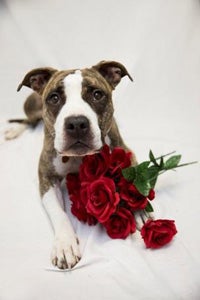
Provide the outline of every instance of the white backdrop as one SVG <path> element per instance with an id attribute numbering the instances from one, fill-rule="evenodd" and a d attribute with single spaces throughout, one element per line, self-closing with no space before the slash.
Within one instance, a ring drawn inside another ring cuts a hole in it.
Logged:
<path id="1" fill-rule="evenodd" d="M 170 300 L 185 299 L 196 300 L 200 298 L 200 235 L 199 231 L 200 221 L 199 164 L 178 170 L 165 175 L 160 179 L 156 188 L 155 213 L 157 218 L 175 219 L 179 233 L 169 246 L 157 251 L 146 250 L 138 233 L 124 241 L 109 239 L 99 226 L 88 227 L 71 218 L 81 242 L 82 259 L 79 269 L 66 273 L 46 271 L 51 266 L 49 258 L 53 236 L 39 198 L 37 172 L 37 164 L 42 144 L 42 125 L 35 130 L 28 130 L 16 140 L 4 142 L 3 131 L 10 126 L 5 121 L 11 117 L 23 117 L 23 102 L 30 91 L 25 88 L 18 94 L 16 88 L 26 72 L 35 67 L 50 66 L 63 69 L 90 66 L 103 59 L 116 60 L 124 64 L 134 79 L 134 84 L 125 77 L 114 93 L 115 113 L 120 128 L 126 142 L 135 152 L 139 161 L 146 159 L 150 148 L 158 155 L 176 150 L 183 155 L 183 162 L 199 160 L 200 144 L 199 132 L 200 114 L 200 0 L 141 0 L 107 0 L 96 1 L 88 0 L 42 0 L 8 0 L 0 2 L 0 80 L 1 85 L 0 146 L 1 186 L 0 215 L 0 300 L 65 299 L 115 299 Z"/>

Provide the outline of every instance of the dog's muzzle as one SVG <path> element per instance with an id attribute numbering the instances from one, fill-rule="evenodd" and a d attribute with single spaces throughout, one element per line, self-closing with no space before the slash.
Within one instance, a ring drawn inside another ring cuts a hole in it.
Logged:
<path id="1" fill-rule="evenodd" d="M 73 116 L 66 118 L 65 123 L 65 131 L 68 136 L 78 141 L 83 139 L 88 135 L 90 128 L 90 124 L 88 119 L 84 116 L 80 115 L 81 116 Z"/>
<path id="2" fill-rule="evenodd" d="M 82 115 L 78 115 L 80 116 L 71 116 L 66 118 L 64 124 L 64 130 L 66 138 L 66 143 L 64 152 L 65 152 L 70 155 L 81 155 L 81 156 L 91 152 L 93 149 L 92 141 L 92 137 L 90 125 L 88 118 Z"/>

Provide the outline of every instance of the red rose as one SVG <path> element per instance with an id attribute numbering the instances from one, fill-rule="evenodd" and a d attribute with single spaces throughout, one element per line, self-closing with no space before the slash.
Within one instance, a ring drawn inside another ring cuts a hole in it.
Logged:
<path id="1" fill-rule="evenodd" d="M 148 198 L 149 200 L 153 200 L 155 197 L 155 192 L 152 188 L 149 192 Z"/>
<path id="2" fill-rule="evenodd" d="M 125 239 L 130 233 L 134 233 L 136 230 L 136 226 L 134 217 L 132 213 L 128 210 L 122 207 L 119 207 L 115 214 L 112 215 L 103 225 L 105 226 L 107 233 L 111 238 L 115 239 L 119 238 L 120 239 Z"/>
<path id="3" fill-rule="evenodd" d="M 79 174 L 68 174 L 66 178 L 66 183 L 68 191 L 69 196 L 72 201 L 76 199 L 78 200 L 76 201 L 79 201 L 80 195 L 81 184 L 80 181 Z"/>
<path id="4" fill-rule="evenodd" d="M 94 225 L 98 222 L 97 221 L 94 217 L 87 213 L 84 203 L 82 202 L 81 195 L 81 185 L 80 181 L 79 176 L 78 174 L 68 174 L 67 177 L 67 186 L 70 199 L 72 202 L 71 210 L 73 214 L 74 215 L 81 221 L 86 222 L 90 225 Z"/>
<path id="5" fill-rule="evenodd" d="M 104 146 L 100 152 L 94 155 L 89 155 L 84 157 L 82 163 L 80 167 L 80 176 L 81 182 L 90 182 L 94 180 L 99 178 L 105 174 L 108 169 L 109 165 L 110 157 L 109 147 L 106 145 L 104 145 Z"/>
<path id="6" fill-rule="evenodd" d="M 119 200 L 119 195 L 115 190 L 115 185 L 112 179 L 104 177 L 101 177 L 101 178 L 85 185 L 82 189 L 81 194 L 82 199 L 85 204 L 87 212 L 92 215 L 101 223 L 105 222 L 115 210 L 118 203 L 119 203 L 120 199 Z"/>
<path id="7" fill-rule="evenodd" d="M 161 219 L 157 220 L 148 220 L 144 225 L 141 230 L 142 239 L 143 238 L 147 248 L 155 248 L 153 249 L 159 248 L 170 242 L 175 234 L 177 233 L 177 231 L 173 220 L 164 220 Z"/>
<path id="8" fill-rule="evenodd" d="M 148 202 L 147 197 L 143 196 L 132 183 L 128 182 L 125 178 L 121 177 L 120 182 L 118 183 L 120 198 L 121 198 L 126 201 L 129 206 L 133 209 L 135 210 L 144 209 L 146 206 Z"/>
<path id="9" fill-rule="evenodd" d="M 96 218 L 93 216 L 87 213 L 86 209 L 84 205 L 81 200 L 80 198 L 79 201 L 74 201 L 72 202 L 71 211 L 73 214 L 73 215 L 77 217 L 79 221 L 81 221 L 90 225 L 95 225 L 97 222 Z"/>
<path id="10" fill-rule="evenodd" d="M 109 170 L 112 175 L 119 172 L 120 171 L 121 173 L 121 170 L 130 166 L 131 166 L 131 158 L 132 154 L 131 152 L 127 152 L 123 149 L 121 148 L 116 148 L 118 147 L 114 148 L 111 154 Z"/>

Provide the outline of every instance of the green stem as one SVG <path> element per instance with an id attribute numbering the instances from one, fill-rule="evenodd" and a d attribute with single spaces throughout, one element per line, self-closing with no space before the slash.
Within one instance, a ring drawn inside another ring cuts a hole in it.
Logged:
<path id="1" fill-rule="evenodd" d="M 156 160 L 160 159 L 175 153 L 177 151 L 173 151 L 171 152 L 156 158 L 154 159 Z"/>
<path id="2" fill-rule="evenodd" d="M 186 166 L 193 164 L 195 164 L 199 162 L 197 161 L 192 161 L 194 162 L 186 163 L 176 166 L 175 168 L 168 169 L 164 169 L 159 172 L 158 175 L 156 175 L 150 178 L 150 180 L 152 180 L 156 178 L 160 175 L 161 175 L 170 170 L 175 171 L 176 168 Z"/>
<path id="3" fill-rule="evenodd" d="M 176 168 L 186 166 L 193 164 L 195 164 L 199 162 L 197 161 L 193 161 L 193 162 L 181 164 L 177 166 L 176 167 Z"/>
<path id="4" fill-rule="evenodd" d="M 149 180 L 154 180 L 156 177 L 156 182 L 159 175 L 161 175 L 167 171 L 169 170 L 163 170 L 159 172 L 158 175 L 152 176 L 154 177 L 149 178 Z"/>

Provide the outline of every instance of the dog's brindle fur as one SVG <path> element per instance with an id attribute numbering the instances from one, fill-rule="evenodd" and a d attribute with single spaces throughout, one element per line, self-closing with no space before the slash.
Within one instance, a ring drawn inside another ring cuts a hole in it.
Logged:
<path id="1" fill-rule="evenodd" d="M 31 88 L 35 91 L 27 100 L 24 107 L 28 118 L 24 123 L 34 126 L 42 117 L 44 122 L 44 129 L 45 135 L 43 148 L 40 159 L 39 170 L 40 191 L 44 206 L 52 223 L 55 233 L 55 240 L 52 253 L 52 261 L 54 265 L 62 269 L 73 267 L 80 260 L 80 254 L 78 240 L 75 234 L 68 218 L 63 208 L 63 201 L 60 186 L 62 180 L 68 172 L 77 172 L 82 156 L 98 152 L 108 137 L 111 148 L 118 146 L 128 150 L 121 137 L 113 115 L 112 92 L 123 76 L 127 76 L 132 80 L 125 67 L 120 63 L 112 61 L 103 61 L 92 67 L 80 70 L 57 71 L 51 68 L 41 68 L 30 71 L 24 78 L 18 89 L 19 91 L 23 85 Z M 133 154 L 132 164 L 136 164 L 136 159 Z M 83 133 L 82 137 L 79 133 Z"/>

